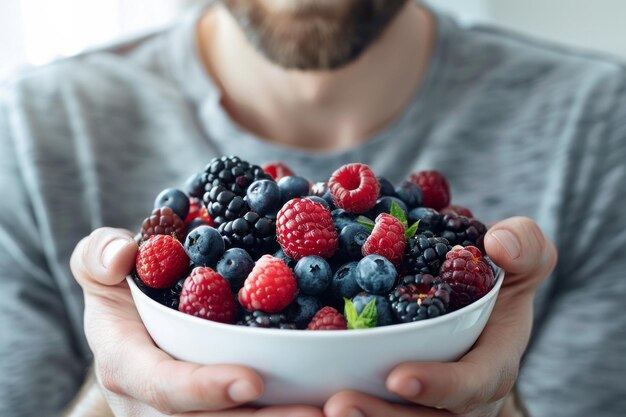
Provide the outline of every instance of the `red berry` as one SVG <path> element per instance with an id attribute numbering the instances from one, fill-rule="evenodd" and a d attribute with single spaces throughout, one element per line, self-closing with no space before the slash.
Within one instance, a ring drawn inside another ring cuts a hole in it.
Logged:
<path id="1" fill-rule="evenodd" d="M 228 281 L 212 269 L 208 267 L 196 267 L 185 281 L 183 285 L 178 308 L 181 312 L 202 318 L 213 321 L 225 323 L 233 323 L 236 317 L 237 305 L 234 297 L 231 291 Z"/>
<path id="2" fill-rule="evenodd" d="M 376 177 L 372 170 L 366 165 L 358 163 L 353 163 L 343 166 L 333 173 L 329 181 L 329 188 L 333 199 L 337 207 L 352 213 L 364 213 L 374 207 L 378 198 L 380 186 Z"/>
<path id="3" fill-rule="evenodd" d="M 189 214 L 187 216 L 185 220 L 186 225 L 190 224 L 193 220 L 198 219 L 202 220 L 204 222 L 208 225 L 214 227 L 214 222 L 211 216 L 210 216 L 206 207 L 203 207 L 199 200 L 195 199 L 191 199 L 190 204 Z"/>
<path id="4" fill-rule="evenodd" d="M 243 287 L 239 292 L 239 302 L 246 310 L 251 311 L 259 310 L 268 313 L 273 313 L 281 311 L 285 308 L 293 301 L 296 296 L 297 288 L 297 282 L 290 268 L 281 260 L 270 255 L 264 255 L 257 262 L 245 281 Z"/>
<path id="5" fill-rule="evenodd" d="M 386 258 L 397 267 L 401 265 L 406 243 L 405 228 L 401 221 L 387 213 L 382 213 L 376 219 L 374 228 L 370 235 L 362 247 L 362 252 L 363 256 L 375 254 L 382 256 Z"/>
<path id="6" fill-rule="evenodd" d="M 410 180 L 419 186 L 423 192 L 423 205 L 436 210 L 440 210 L 449 205 L 450 201 L 450 191 L 448 183 L 445 177 L 439 172 L 435 170 L 417 172 L 410 175 Z"/>
<path id="7" fill-rule="evenodd" d="M 338 245 L 338 236 L 330 212 L 321 204 L 308 199 L 295 198 L 287 202 L 278 213 L 276 223 L 277 239 L 286 255 L 294 260 L 298 260 L 306 256 L 315 255 L 329 259 L 335 252 Z"/>
<path id="8" fill-rule="evenodd" d="M 189 259 L 181 243 L 171 235 L 154 235 L 148 239 L 145 243 L 140 246 L 136 259 L 136 270 L 139 277 L 147 286 L 154 288 L 167 288 L 172 286 L 187 273 L 189 264 Z"/>
<path id="9" fill-rule="evenodd" d="M 341 313 L 332 307 L 326 306 L 317 312 L 313 317 L 307 327 L 307 330 L 347 330 L 347 321 Z"/>
<path id="10" fill-rule="evenodd" d="M 273 162 L 275 163 L 270 163 L 263 166 L 262 169 L 268 174 L 276 181 L 284 177 L 289 176 L 295 176 L 294 172 L 287 166 L 279 162 Z"/>
<path id="11" fill-rule="evenodd" d="M 186 228 L 184 223 L 174 212 L 171 208 L 167 207 L 155 208 L 150 216 L 143 221 L 141 230 L 142 240 L 145 241 L 151 236 L 156 235 L 174 235 L 179 241 L 184 242 L 186 232 Z"/>
<path id="12" fill-rule="evenodd" d="M 446 259 L 441 268 L 441 279 L 451 287 L 452 291 L 450 297 L 450 310 L 456 310 L 465 306 L 479 299 L 491 290 L 495 282 L 495 278 L 492 268 L 489 266 L 478 248 L 473 246 L 456 246 L 446 255 Z"/>
<path id="13" fill-rule="evenodd" d="M 453 214 L 466 217 L 470 219 L 474 218 L 474 216 L 470 209 L 467 208 L 462 206 L 456 205 L 450 205 L 446 207 L 445 207 L 439 211 L 442 215 L 449 214 Z"/>

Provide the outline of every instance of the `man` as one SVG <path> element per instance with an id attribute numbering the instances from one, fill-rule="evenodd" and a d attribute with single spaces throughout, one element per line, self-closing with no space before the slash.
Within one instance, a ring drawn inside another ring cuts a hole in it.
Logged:
<path id="1" fill-rule="evenodd" d="M 623 351 L 626 347 L 626 316 L 623 312 L 626 229 L 626 74 L 623 64 L 491 28 L 465 28 L 411 0 L 225 0 L 201 9 L 172 29 L 108 50 L 96 51 L 25 74 L 5 85 L 0 106 L 0 182 L 4 191 L 0 204 L 0 278 L 5 299 L 0 304 L 0 415 L 59 415 L 75 395 L 93 358 L 102 394 L 116 415 L 273 416 L 514 416 L 528 409 L 531 416 L 619 416 L 626 410 Z M 391 404 L 356 392 L 337 393 L 322 409 L 298 406 L 255 409 L 249 405 L 262 393 L 263 380 L 251 370 L 233 366 L 203 367 L 173 360 L 153 345 L 136 314 L 123 278 L 132 266 L 136 247 L 126 230 L 104 228 L 75 243 L 103 225 L 136 230 L 159 189 L 178 184 L 219 154 L 235 154 L 260 164 L 280 160 L 313 180 L 326 177 L 341 164 L 359 160 L 395 182 L 417 169 L 437 168 L 451 180 L 455 202 L 471 207 L 480 219 L 497 222 L 486 237 L 486 252 L 508 272 L 497 306 L 479 342 L 457 364 L 403 363 L 386 378 L 387 387 L 414 405 Z M 560 262 L 552 275 L 555 257 L 550 238 L 560 251 Z M 527 348 L 533 312 L 535 328 Z"/>

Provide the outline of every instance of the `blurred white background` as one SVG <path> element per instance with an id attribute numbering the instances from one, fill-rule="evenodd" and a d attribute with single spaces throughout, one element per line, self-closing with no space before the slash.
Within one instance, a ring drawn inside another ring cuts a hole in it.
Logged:
<path id="1" fill-rule="evenodd" d="M 102 44 L 118 38 L 151 30 L 166 25 L 191 4 L 199 0 L 0 0 L 0 76 L 24 63 L 41 64 L 57 57 L 71 55 L 91 46 Z M 626 57 L 626 25 L 623 20 L 626 15 L 626 0 L 429 0 L 431 4 L 449 11 L 468 24 L 486 21 L 562 42 L 605 51 Z"/>

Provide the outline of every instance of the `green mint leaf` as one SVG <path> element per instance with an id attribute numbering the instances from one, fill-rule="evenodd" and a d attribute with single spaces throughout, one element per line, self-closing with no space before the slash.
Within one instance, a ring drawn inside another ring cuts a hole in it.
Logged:
<path id="1" fill-rule="evenodd" d="M 367 304 L 361 313 L 359 319 L 364 323 L 365 323 L 368 328 L 372 327 L 376 327 L 378 319 L 377 314 L 376 301 L 376 297 Z"/>
<path id="2" fill-rule="evenodd" d="M 407 228 L 405 235 L 407 239 L 414 237 L 418 230 L 419 226 L 420 220 L 419 220 L 413 224 L 408 230 Z"/>
<path id="3" fill-rule="evenodd" d="M 358 216 L 356 219 L 357 222 L 365 227 L 370 231 L 372 231 L 374 229 L 375 223 L 370 219 L 364 216 Z"/>
<path id="4" fill-rule="evenodd" d="M 405 231 L 408 227 L 408 223 L 405 212 L 404 211 L 395 201 L 392 201 L 390 210 L 390 214 L 397 219 L 404 225 L 405 229 Z"/>
<path id="5" fill-rule="evenodd" d="M 348 329 L 353 329 L 352 324 L 356 323 L 358 319 L 358 314 L 354 305 L 350 299 L 344 298 L 344 315 L 346 318 L 348 325 Z"/>
<path id="6" fill-rule="evenodd" d="M 348 326 L 348 329 L 363 329 L 375 327 L 377 326 L 377 320 L 376 299 L 371 300 L 364 308 L 360 315 L 358 314 L 354 305 L 350 300 L 344 298 L 345 304 L 345 314 Z"/>

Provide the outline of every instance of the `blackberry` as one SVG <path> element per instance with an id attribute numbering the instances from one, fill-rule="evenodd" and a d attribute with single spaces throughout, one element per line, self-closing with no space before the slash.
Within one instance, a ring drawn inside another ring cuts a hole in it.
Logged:
<path id="1" fill-rule="evenodd" d="M 446 253 L 452 249 L 452 247 L 447 239 L 435 236 L 432 232 L 425 232 L 415 236 L 408 240 L 405 250 L 404 263 L 404 269 L 405 273 L 413 275 L 414 274 L 423 273 L 437 276 L 443 263 L 446 259 Z"/>
<path id="2" fill-rule="evenodd" d="M 211 160 L 201 175 L 201 181 L 204 185 L 203 200 L 216 226 L 235 219 L 246 213 L 249 209 L 244 199 L 248 188 L 254 181 L 267 179 L 274 181 L 260 166 L 253 165 L 234 156 L 229 157 L 225 156 Z"/>
<path id="3" fill-rule="evenodd" d="M 174 212 L 171 207 L 161 207 L 153 210 L 150 216 L 143 221 L 140 233 L 142 241 L 146 241 L 150 236 L 157 235 L 172 235 L 183 243 L 186 235 L 186 227 L 184 223 Z"/>
<path id="4" fill-rule="evenodd" d="M 465 246 L 477 246 L 484 254 L 484 237 L 487 231 L 487 227 L 482 223 L 476 219 L 472 219 L 454 214 L 446 214 L 442 220 L 442 231 L 440 234 L 443 238 L 447 239 L 452 246 L 458 245 Z"/>
<path id="5" fill-rule="evenodd" d="M 186 277 L 179 280 L 173 287 L 169 289 L 164 291 L 163 296 L 163 304 L 166 306 L 175 310 L 178 310 L 179 305 L 180 297 L 184 283 L 187 278 Z"/>
<path id="6" fill-rule="evenodd" d="M 276 230 L 276 225 L 275 221 L 269 218 L 260 216 L 255 212 L 249 210 L 244 216 L 225 223 L 219 226 L 218 230 L 223 237 L 227 248 L 238 247 L 247 250 L 253 258 L 257 258 L 264 254 L 272 253 L 277 249 Z"/>
<path id="7" fill-rule="evenodd" d="M 270 314 L 258 310 L 246 315 L 245 315 L 243 319 L 236 324 L 250 327 L 265 328 L 288 329 L 296 329 L 295 323 L 289 322 L 286 316 L 278 313 Z"/>
<path id="8" fill-rule="evenodd" d="M 389 295 L 389 299 L 393 313 L 398 320 L 405 323 L 418 321 L 441 316 L 447 312 L 451 290 L 450 286 L 429 274 L 406 275 Z"/>
<path id="9" fill-rule="evenodd" d="M 219 227 L 221 225 L 227 222 L 232 221 L 242 216 L 250 210 L 249 206 L 243 196 L 238 195 L 228 190 L 223 185 L 219 185 L 212 188 L 209 192 L 205 193 L 204 200 L 208 211 L 210 215 L 214 220 L 215 225 Z"/>

